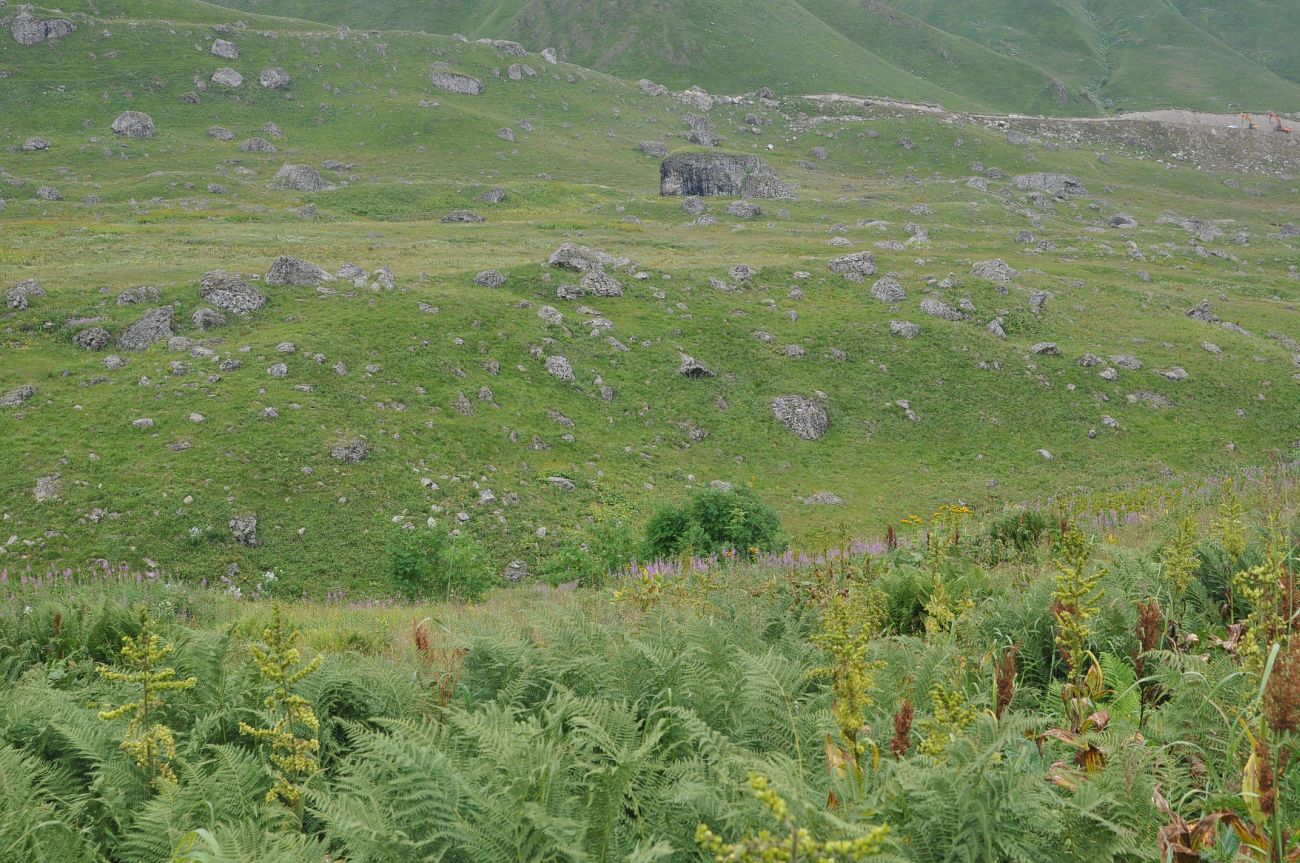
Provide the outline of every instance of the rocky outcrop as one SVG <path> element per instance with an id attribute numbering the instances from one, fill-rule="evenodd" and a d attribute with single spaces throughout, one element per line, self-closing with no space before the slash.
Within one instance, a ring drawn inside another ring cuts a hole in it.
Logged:
<path id="1" fill-rule="evenodd" d="M 282 255 L 275 260 L 265 276 L 265 284 L 272 285 L 316 286 L 322 283 L 333 280 L 333 276 L 321 267 L 298 258 Z"/>
<path id="2" fill-rule="evenodd" d="M 248 283 L 244 275 L 237 273 L 229 273 L 223 270 L 216 270 L 205 273 L 200 282 L 199 294 L 202 299 L 222 309 L 235 314 L 243 315 L 261 308 L 266 304 L 266 297 L 259 291 Z M 208 329 L 207 323 L 214 323 L 209 316 L 204 316 L 202 324 L 197 312 L 193 321 L 201 329 Z M 223 317 L 220 323 L 225 322 Z"/>
<path id="3" fill-rule="evenodd" d="M 263 88 L 275 90 L 287 89 L 290 85 L 291 79 L 285 70 L 279 67 L 266 68 L 260 73 L 259 82 Z"/>
<path id="4" fill-rule="evenodd" d="M 149 115 L 138 111 L 125 111 L 114 120 L 111 127 L 113 132 L 120 136 L 136 138 L 152 138 L 156 131 L 154 122 Z"/>
<path id="5" fill-rule="evenodd" d="M 774 398 L 770 405 L 771 411 L 776 420 L 801 439 L 812 441 L 822 439 L 829 427 L 829 417 L 823 405 L 818 401 L 795 395 L 787 395 Z"/>
<path id="6" fill-rule="evenodd" d="M 229 88 L 233 89 L 241 87 L 243 82 L 243 76 L 236 70 L 230 67 L 221 67 L 216 70 L 211 77 L 212 83 Z"/>
<path id="7" fill-rule="evenodd" d="M 694 358 L 684 353 L 680 355 L 680 364 L 678 370 L 678 374 L 688 378 L 697 379 L 703 379 L 712 378 L 716 376 L 714 372 Z"/>
<path id="8" fill-rule="evenodd" d="M 831 272 L 841 275 L 853 281 L 860 281 L 865 277 L 876 273 L 876 263 L 873 253 L 864 251 L 835 258 L 829 262 L 828 267 Z"/>
<path id="9" fill-rule="evenodd" d="M 155 343 L 173 338 L 171 327 L 174 311 L 171 306 L 164 306 L 147 311 L 139 320 L 128 328 L 118 339 L 118 346 L 125 350 L 145 350 Z"/>
<path id="10" fill-rule="evenodd" d="M 430 76 L 430 83 L 434 88 L 450 93 L 466 95 L 481 95 L 485 89 L 482 81 L 471 76 L 440 71 L 433 71 Z"/>
<path id="11" fill-rule="evenodd" d="M 331 188 L 316 170 L 310 166 L 306 165 L 285 164 L 279 169 L 269 188 L 280 190 L 314 192 Z"/>
<path id="12" fill-rule="evenodd" d="M 7 308 L 20 311 L 28 308 L 32 298 L 44 298 L 47 294 L 36 279 L 27 279 L 6 291 L 5 296 L 5 304 Z"/>
<path id="13" fill-rule="evenodd" d="M 10 21 L 10 29 L 14 39 L 21 45 L 28 46 L 55 39 L 63 38 L 76 30 L 76 26 L 70 19 L 60 18 L 41 20 L 32 15 L 29 11 L 23 10 Z"/>
<path id="14" fill-rule="evenodd" d="M 1039 191 L 1058 196 L 1082 195 L 1087 194 L 1087 190 L 1078 178 L 1070 175 L 1055 173 L 1034 173 L 1024 175 L 1014 176 L 1013 182 L 1020 191 Z"/>
<path id="15" fill-rule="evenodd" d="M 791 189 L 785 184 L 756 156 L 741 156 L 722 153 L 684 153 L 668 157 L 661 164 L 661 196 L 725 196 L 755 198 L 793 198 Z"/>

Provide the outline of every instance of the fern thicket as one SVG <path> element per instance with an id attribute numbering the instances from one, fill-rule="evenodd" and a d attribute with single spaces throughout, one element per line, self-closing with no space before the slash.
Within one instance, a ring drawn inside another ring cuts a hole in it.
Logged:
<path id="1" fill-rule="evenodd" d="M 1192 555 L 1189 528 L 1175 553 L 1123 548 L 1067 531 L 1051 564 L 1036 544 L 990 569 L 984 532 L 950 529 L 940 547 L 903 547 L 871 561 L 801 568 L 739 565 L 671 591 L 643 610 L 594 592 L 563 608 L 538 600 L 518 629 L 469 623 L 454 629 L 455 672 L 431 674 L 430 659 L 393 652 L 295 655 L 288 622 L 250 658 L 248 637 L 269 620 L 263 606 L 208 603 L 200 592 L 38 601 L 31 609 L 0 610 L 0 861 L 347 861 L 355 863 L 522 861 L 698 861 L 775 852 L 797 860 L 799 836 L 826 853 L 924 861 L 1133 861 L 1155 859 L 1157 836 L 1169 819 L 1154 803 L 1156 787 L 1188 821 L 1237 799 L 1252 746 L 1240 728 L 1259 722 L 1260 658 L 1286 626 L 1279 616 L 1295 566 L 1294 535 L 1275 523 L 1264 544 L 1237 504 L 1228 503 Z M 139 700 L 143 677 L 166 668 L 176 682 L 158 719 L 173 737 L 166 762 L 175 780 L 156 783 L 121 746 L 125 722 L 103 722 L 98 714 Z M 120 661 L 123 638 L 175 650 L 144 667 L 103 676 L 96 664 Z M 1181 599 L 1181 624 L 1151 635 L 1137 612 L 1172 591 Z M 311 756 L 297 774 L 267 757 Z M 126 604 L 149 603 L 152 635 Z M 1279 800 L 1296 787 L 1292 770 Z M 286 787 L 301 797 L 284 807 Z"/>

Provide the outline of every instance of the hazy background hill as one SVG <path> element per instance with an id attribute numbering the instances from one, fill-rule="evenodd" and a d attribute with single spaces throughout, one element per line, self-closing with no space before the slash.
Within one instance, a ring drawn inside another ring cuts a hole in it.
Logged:
<path id="1" fill-rule="evenodd" d="M 233 8 L 354 26 L 518 39 L 536 50 L 551 44 L 569 61 L 626 77 L 650 76 L 676 88 L 697 84 L 713 91 L 738 92 L 765 86 L 788 92 L 845 92 L 941 102 L 947 107 L 1050 114 L 1090 114 L 1173 105 L 1212 110 L 1295 110 L 1300 104 L 1300 27 L 1293 4 L 1282 0 L 1258 0 L 1213 5 L 1207 0 L 934 0 L 630 0 L 395 0 L 379 4 L 354 0 L 222 0 Z"/>

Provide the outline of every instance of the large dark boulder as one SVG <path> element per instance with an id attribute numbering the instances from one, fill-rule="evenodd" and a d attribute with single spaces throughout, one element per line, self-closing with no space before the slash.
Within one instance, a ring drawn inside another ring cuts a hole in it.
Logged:
<path id="1" fill-rule="evenodd" d="M 756 156 L 743 156 L 720 153 L 683 153 L 668 157 L 661 165 L 661 196 L 724 196 L 758 198 L 783 198 L 792 197 L 791 189 L 779 180 L 773 172 Z"/>

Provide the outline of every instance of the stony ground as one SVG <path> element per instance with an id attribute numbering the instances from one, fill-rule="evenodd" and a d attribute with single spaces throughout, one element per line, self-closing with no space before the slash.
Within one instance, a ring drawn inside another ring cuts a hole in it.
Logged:
<path id="1" fill-rule="evenodd" d="M 78 566 L 100 558 L 209 578 L 274 569 L 293 590 L 375 589 L 388 535 L 401 524 L 446 519 L 528 569 L 610 519 L 642 524 L 651 508 L 713 481 L 752 485 L 806 542 L 957 498 L 989 510 L 1019 500 L 1255 465 L 1295 454 L 1300 364 L 1294 162 L 1199 168 L 1181 149 L 1063 138 L 946 113 L 833 111 L 784 93 L 721 99 L 622 81 L 514 48 L 406 33 L 345 33 L 299 25 L 162 0 L 98 18 L 40 9 L 0 33 L 0 63 L 10 107 L 0 119 L 0 229 L 0 352 L 0 568 Z M 660 158 L 669 151 L 759 155 L 793 198 L 661 197 Z M 567 242 L 594 250 L 552 255 Z"/>

